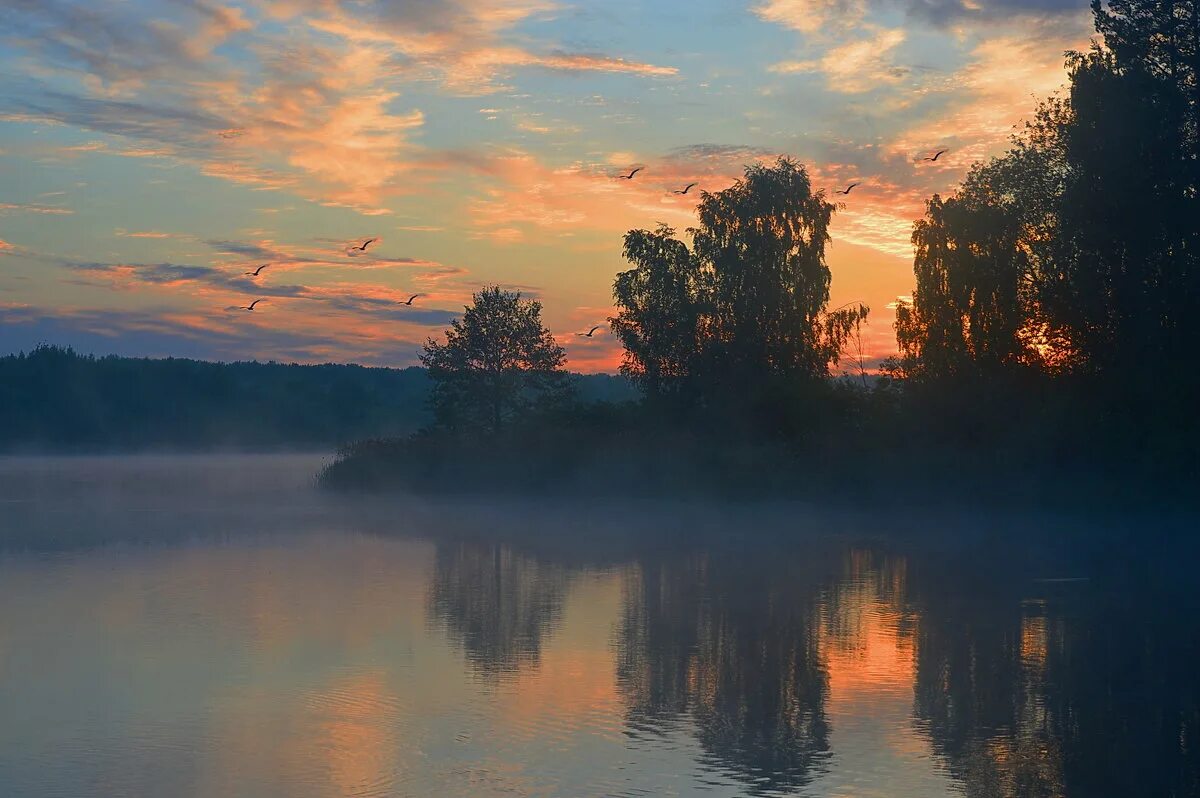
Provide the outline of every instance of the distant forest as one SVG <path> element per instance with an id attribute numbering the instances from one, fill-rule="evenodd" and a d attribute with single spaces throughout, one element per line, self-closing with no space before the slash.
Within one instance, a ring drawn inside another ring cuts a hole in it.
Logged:
<path id="1" fill-rule="evenodd" d="M 143 359 L 111 356 L 96 357 L 45 345 L 30 352 L 0 357 L 0 451 L 93 451 L 159 449 L 189 450 L 333 447 L 356 439 L 409 434 L 430 422 L 430 381 L 424 368 L 389 369 L 344 365 L 304 365 L 254 362 L 218 363 L 181 359 Z M 609 375 L 573 376 L 584 401 L 621 401 L 635 397 L 635 390 L 627 380 Z"/>

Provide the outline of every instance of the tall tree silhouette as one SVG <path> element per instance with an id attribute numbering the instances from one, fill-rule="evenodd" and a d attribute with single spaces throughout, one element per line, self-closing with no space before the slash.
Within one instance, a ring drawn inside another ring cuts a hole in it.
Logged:
<path id="1" fill-rule="evenodd" d="M 999 365 L 1028 365 L 1098 378 L 1102 396 L 1123 393 L 1194 396 L 1200 381 L 1194 370 L 1178 368 L 1200 345 L 1200 170 L 1197 143 L 1197 15 L 1195 2 L 1119 1 L 1092 7 L 1104 44 L 1068 56 L 1070 86 L 1066 96 L 1045 103 L 1005 156 L 975 168 L 958 192 L 946 201 L 935 196 L 914 230 L 916 288 L 911 306 L 899 308 L 896 332 L 907 371 L 940 376 Z M 1164 381 L 1176 390 L 1161 392 Z"/>
<path id="2" fill-rule="evenodd" d="M 1118 38 L 1119 48 L 1074 56 L 1071 61 L 1070 120 L 1062 129 L 1068 169 L 1062 202 L 1061 234 L 1068 244 L 1049 285 L 1050 310 L 1060 319 L 1079 352 L 1083 369 L 1135 385 L 1152 375 L 1166 374 L 1174 384 L 1188 378 L 1195 387 L 1195 376 L 1177 368 L 1181 358 L 1189 357 L 1200 341 L 1195 315 L 1200 308 L 1200 207 L 1195 176 L 1194 114 L 1187 109 L 1189 90 L 1140 61 L 1121 54 L 1139 47 Z M 1158 37 L 1154 15 L 1123 18 L 1122 30 L 1130 37 L 1143 22 L 1142 39 Z"/>
<path id="3" fill-rule="evenodd" d="M 461 318 L 454 320 L 444 343 L 430 338 L 420 358 L 433 381 L 432 404 L 437 422 L 444 427 L 460 431 L 497 433 L 511 420 L 540 406 L 552 405 L 566 398 L 570 390 L 569 376 L 565 369 L 565 352 L 542 322 L 540 302 L 522 299 L 520 292 L 511 292 L 492 286 L 477 292 Z"/>
<path id="4" fill-rule="evenodd" d="M 633 231 L 626 236 L 626 256 L 636 267 L 618 276 L 614 292 L 618 313 L 610 322 L 626 347 L 625 369 L 653 392 L 661 391 L 667 381 L 685 385 L 697 400 L 741 403 L 768 393 L 773 386 L 802 384 L 828 376 L 830 365 L 836 363 L 854 317 L 865 317 L 864 307 L 827 313 L 831 273 L 825 261 L 828 228 L 835 206 L 813 189 L 804 167 L 783 157 L 772 166 L 757 164 L 746 168 L 743 178 L 723 192 L 703 193 L 691 248 L 674 238 L 672 229 L 661 226 L 657 232 Z"/>
<path id="5" fill-rule="evenodd" d="M 649 396 L 659 396 L 682 388 L 695 366 L 700 319 L 699 292 L 699 271 L 687 246 L 673 237 L 675 230 L 663 225 L 655 231 L 635 230 L 625 234 L 624 255 L 636 268 L 618 274 L 613 289 L 619 314 L 609 319 L 610 327 L 625 347 L 621 372 L 635 380 Z"/>

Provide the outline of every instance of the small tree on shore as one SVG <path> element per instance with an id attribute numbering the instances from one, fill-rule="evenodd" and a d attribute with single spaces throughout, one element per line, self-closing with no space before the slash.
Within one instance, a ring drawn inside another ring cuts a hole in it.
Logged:
<path id="1" fill-rule="evenodd" d="M 477 293 L 461 318 L 453 321 L 444 342 L 429 338 L 420 357 L 434 383 L 431 400 L 437 425 L 453 430 L 496 434 L 514 419 L 536 409 L 565 401 L 570 392 L 570 380 L 565 367 L 566 353 L 542 322 L 540 302 L 522 299 L 521 294 L 490 286 Z"/>

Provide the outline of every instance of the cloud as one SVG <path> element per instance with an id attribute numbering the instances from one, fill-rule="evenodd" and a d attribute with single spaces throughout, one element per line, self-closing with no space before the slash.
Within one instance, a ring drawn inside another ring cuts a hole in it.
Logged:
<path id="1" fill-rule="evenodd" d="M 106 4 L 65 0 L 6 0 L 0 8 L 0 18 L 11 40 L 20 40 L 23 46 L 36 53 L 43 68 L 82 72 L 98 91 L 128 90 L 167 76 L 178 76 L 189 69 L 205 69 L 215 49 L 233 34 L 251 29 L 241 10 L 200 0 L 186 0 L 171 4 L 174 19 L 161 12 L 151 15 L 143 3 Z"/>
<path id="2" fill-rule="evenodd" d="M 398 178 L 413 169 L 415 156 L 408 137 L 425 123 L 420 109 L 399 107 L 395 88 L 396 66 L 382 49 L 293 37 L 285 40 L 255 29 L 244 13 L 236 8 L 195 0 L 180 0 L 151 14 L 134 4 L 86 4 L 55 0 L 14 0 L 2 12 L 14 30 L 27 34 L 19 44 L 38 60 L 40 69 L 8 85 L 9 103 L 25 118 L 56 122 L 131 140 L 134 146 L 112 147 L 106 142 L 90 142 L 61 152 L 103 151 L 134 157 L 165 157 L 196 164 L 205 175 L 264 188 L 289 190 L 317 202 L 376 214 L 386 213 L 385 200 L 408 189 Z M 234 66 L 215 51 L 235 38 L 239 66 Z"/>
<path id="3" fill-rule="evenodd" d="M 187 237 L 182 234 L 156 231 L 129 231 L 122 229 L 117 229 L 114 234 L 118 237 L 140 239 L 153 239 L 157 240 L 179 238 Z"/>
<path id="4" fill-rule="evenodd" d="M 541 0 L 458 0 L 366 4 L 333 0 L 261 0 L 253 17 L 239 4 L 202 0 L 181 0 L 149 7 L 141 0 L 118 3 L 77 0 L 8 0 L 0 6 L 0 20 L 16 45 L 38 68 L 17 70 L 0 98 L 11 110 L 6 119 L 68 125 L 129 140 L 123 147 L 99 140 L 61 148 L 60 153 L 108 152 L 133 157 L 160 157 L 195 164 L 204 175 L 264 189 L 288 191 L 319 203 L 372 215 L 390 214 L 389 199 L 418 191 L 446 166 L 411 140 L 425 124 L 424 112 L 403 102 L 396 86 L 433 77 L 458 94 L 487 94 L 502 89 L 502 79 L 514 69 L 535 68 L 561 72 L 604 72 L 654 77 L 676 75 L 676 69 L 597 52 L 580 52 L 513 41 L 515 25 L 555 14 L 559 5 Z M 530 132 L 546 132 L 545 126 L 525 123 Z"/>
<path id="5" fill-rule="evenodd" d="M 978 43 L 971 52 L 969 63 L 947 79 L 945 87 L 949 100 L 943 109 L 926 115 L 893 138 L 886 146 L 890 154 L 914 160 L 932 149 L 950 148 L 929 171 L 963 171 L 976 161 L 983 160 L 1007 144 L 1017 123 L 1031 116 L 1039 100 L 1055 92 L 1066 80 L 1062 52 L 1086 44 L 1087 34 L 1077 30 L 1073 36 L 1069 29 L 1062 32 L 1056 46 L 1043 39 L 1032 39 L 1023 31 L 1012 31 Z"/>
<path id="6" fill-rule="evenodd" d="M 304 14 L 306 22 L 313 28 L 357 44 L 383 47 L 401 57 L 407 72 L 435 77 L 451 90 L 464 95 L 483 95 L 503 90 L 503 77 L 516 68 L 537 68 L 567 72 L 604 72 L 656 77 L 676 75 L 677 69 L 600 53 L 572 52 L 553 47 L 537 50 L 510 42 L 507 36 L 516 25 L 538 17 L 546 17 L 559 10 L 559 4 L 537 0 L 454 0 L 393 3 L 368 6 L 350 2 L 315 0 L 304 2 L 284 0 L 272 4 L 273 13 L 286 18 Z"/>
<path id="7" fill-rule="evenodd" d="M 46 215 L 70 215 L 75 214 L 73 210 L 59 206 L 53 206 L 37 204 L 21 203 L 0 203 L 0 214 L 8 212 L 19 212 L 32 213 Z"/>
<path id="8" fill-rule="evenodd" d="M 267 360 L 308 363 L 355 362 L 367 365 L 394 366 L 412 365 L 427 333 L 419 329 L 406 334 L 369 332 L 357 336 L 353 330 L 312 326 L 279 328 L 272 323 L 279 320 L 268 312 L 199 314 L 163 309 L 120 310 L 96 308 L 48 308 L 0 304 L 0 335 L 11 352 L 32 349 L 40 344 L 70 345 L 78 352 L 142 357 L 186 357 L 216 361 Z"/>
<path id="9" fill-rule="evenodd" d="M 879 29 L 872 37 L 849 42 L 830 49 L 819 59 L 803 61 L 787 61 L 773 65 L 770 71 L 786 74 L 804 72 L 817 72 L 824 75 L 830 90 L 845 93 L 862 93 L 900 82 L 908 73 L 907 69 L 895 65 L 890 58 L 890 52 L 905 41 L 906 35 L 904 29 Z"/>
<path id="10" fill-rule="evenodd" d="M 867 3 L 863 0 L 768 0 L 753 8 L 755 14 L 764 20 L 807 34 L 814 34 L 828 30 L 832 27 L 843 28 L 852 27 L 861 22 L 866 15 Z"/>
<path id="11" fill-rule="evenodd" d="M 242 347 L 236 357 L 298 358 L 308 362 L 332 359 L 406 366 L 414 362 L 418 345 L 434 331 L 445 327 L 458 314 L 444 306 L 463 303 L 475 286 L 464 281 L 465 269 L 438 265 L 411 273 L 403 287 L 333 279 L 325 272 L 319 284 L 257 280 L 243 275 L 241 266 L 212 266 L 166 262 L 150 263 L 116 262 L 63 262 L 59 265 L 76 276 L 63 282 L 138 293 L 139 312 L 97 307 L 62 307 L 60 314 L 64 320 L 82 320 L 86 324 L 71 327 L 87 340 L 97 335 L 125 336 L 144 333 L 171 341 L 189 340 L 186 351 L 205 357 L 228 358 L 234 341 Z M 238 309 L 253 298 L 265 301 L 252 315 Z M 7 314 L 4 324 L 21 324 L 20 315 Z M 403 304 L 413 292 L 423 295 L 413 306 Z M 312 341 L 322 342 L 319 351 L 308 346 Z M 141 354 L 168 354 L 169 349 Z"/>
<path id="12" fill-rule="evenodd" d="M 817 38 L 838 37 L 861 26 L 866 19 L 877 17 L 894 17 L 897 11 L 905 17 L 924 26 L 933 25 L 944 28 L 951 28 L 974 22 L 1012 21 L 1017 16 L 1040 18 L 1075 15 L 1090 8 L 1087 0 L 766 0 L 753 7 L 754 13 L 762 20 Z"/>

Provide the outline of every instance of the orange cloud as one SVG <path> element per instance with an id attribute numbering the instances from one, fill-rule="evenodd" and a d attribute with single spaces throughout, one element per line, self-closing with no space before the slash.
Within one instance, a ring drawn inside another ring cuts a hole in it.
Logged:
<path id="1" fill-rule="evenodd" d="M 754 8 L 754 13 L 764 20 L 808 34 L 816 34 L 834 27 L 850 27 L 861 21 L 866 16 L 866 6 L 864 0 L 767 0 Z"/>
<path id="2" fill-rule="evenodd" d="M 117 229 L 114 234 L 120 237 L 143 239 L 168 239 L 181 237 L 181 234 L 153 231 L 127 231 L 123 229 Z"/>
<path id="3" fill-rule="evenodd" d="M 439 77 L 449 89 L 464 95 L 480 95 L 493 93 L 503 88 L 497 81 L 507 69 L 537 67 L 560 71 L 582 71 L 620 73 L 648 76 L 674 76 L 678 69 L 598 54 L 559 52 L 539 53 L 503 42 L 503 34 L 517 24 L 536 15 L 557 10 L 558 4 L 534 0 L 467 0 L 437 9 L 398 7 L 382 12 L 375 24 L 364 24 L 364 20 L 334 4 L 290 3 L 276 4 L 274 13 L 290 17 L 305 10 L 310 14 L 305 21 L 316 30 L 337 36 L 356 45 L 374 44 L 403 54 L 414 62 L 411 68 Z M 314 15 L 318 8 L 326 13 L 320 16 Z"/>
<path id="4" fill-rule="evenodd" d="M 862 93 L 901 81 L 907 73 L 904 69 L 896 67 L 888 58 L 888 53 L 905 41 L 906 35 L 903 29 L 880 29 L 871 37 L 850 42 L 830 49 L 818 60 L 782 62 L 771 67 L 771 71 L 779 73 L 818 72 L 826 76 L 829 90 L 845 93 Z"/>

